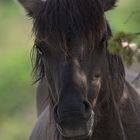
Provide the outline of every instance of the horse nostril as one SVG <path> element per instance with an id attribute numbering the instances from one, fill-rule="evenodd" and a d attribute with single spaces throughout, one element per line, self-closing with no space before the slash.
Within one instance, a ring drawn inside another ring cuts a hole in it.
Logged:
<path id="1" fill-rule="evenodd" d="M 85 110 L 88 110 L 86 111 L 91 110 L 91 104 L 87 101 L 83 101 L 84 107 L 85 105 Z"/>
<path id="2" fill-rule="evenodd" d="M 57 104 L 55 105 L 54 110 L 54 119 L 58 124 L 62 124 L 60 123 L 67 121 L 71 119 L 72 120 L 77 120 L 78 116 L 79 117 L 84 120 L 89 120 L 92 114 L 92 109 L 91 105 L 88 101 L 84 100 L 86 101 L 83 101 L 79 103 L 65 104 L 65 106 L 62 106 L 64 105 L 59 103 L 59 105 Z"/>
<path id="3" fill-rule="evenodd" d="M 91 104 L 87 101 L 83 101 L 84 106 L 85 110 L 86 117 L 89 118 L 91 116 L 92 110 Z"/>
<path id="4" fill-rule="evenodd" d="M 58 105 L 55 105 L 54 109 L 53 113 L 54 111 L 54 118 L 57 123 L 60 123 L 60 120 L 58 110 Z"/>

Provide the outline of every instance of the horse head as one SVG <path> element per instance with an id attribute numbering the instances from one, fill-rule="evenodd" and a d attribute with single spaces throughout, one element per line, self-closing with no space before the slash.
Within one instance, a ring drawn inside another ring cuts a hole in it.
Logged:
<path id="1" fill-rule="evenodd" d="M 95 122 L 95 111 L 99 101 L 101 102 L 104 97 L 106 96 L 105 89 L 108 85 L 109 78 L 108 73 L 107 41 L 108 33 L 107 22 L 105 18 L 104 12 L 111 9 L 115 6 L 116 0 L 17 0 L 21 3 L 28 13 L 33 19 L 33 30 L 35 34 L 35 48 L 37 51 L 37 62 L 35 68 L 36 74 L 40 79 L 46 76 L 50 87 L 48 90 L 53 109 L 55 123 L 60 134 L 65 138 L 76 138 L 83 138 L 91 136 L 94 130 Z"/>

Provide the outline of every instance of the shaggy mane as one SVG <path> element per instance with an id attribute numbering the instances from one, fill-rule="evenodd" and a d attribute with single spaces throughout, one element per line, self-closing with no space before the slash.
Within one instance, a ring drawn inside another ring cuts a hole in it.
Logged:
<path id="1" fill-rule="evenodd" d="M 74 34 L 85 37 L 90 41 L 93 42 L 93 40 L 101 38 L 102 35 L 104 31 L 104 14 L 103 7 L 99 1 L 93 0 L 47 0 L 42 6 L 39 10 L 38 14 L 35 17 L 33 30 L 36 36 L 36 38 L 40 40 L 45 39 L 48 44 L 52 42 L 54 38 L 55 35 L 55 40 L 59 41 L 59 42 L 63 41 L 64 38 L 67 42 L 67 39 L 69 34 Z M 64 43 L 60 44 L 63 45 L 63 44 Z"/>

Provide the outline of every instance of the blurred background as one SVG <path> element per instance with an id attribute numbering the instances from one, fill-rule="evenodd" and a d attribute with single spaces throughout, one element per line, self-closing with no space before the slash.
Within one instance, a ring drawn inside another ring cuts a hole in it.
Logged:
<path id="1" fill-rule="evenodd" d="M 26 17 L 23 9 L 13 0 L 0 0 L 0 140 L 24 140 L 28 139 L 30 133 L 33 126 L 35 122 L 36 117 L 35 110 L 35 85 L 32 85 L 32 78 L 31 74 L 32 68 L 30 58 L 30 51 L 33 45 L 32 26 L 30 18 Z M 114 10 L 107 13 L 107 17 L 114 33 L 119 31 L 132 32 L 132 33 L 136 32 L 140 32 L 140 0 L 119 0 L 118 7 Z"/>

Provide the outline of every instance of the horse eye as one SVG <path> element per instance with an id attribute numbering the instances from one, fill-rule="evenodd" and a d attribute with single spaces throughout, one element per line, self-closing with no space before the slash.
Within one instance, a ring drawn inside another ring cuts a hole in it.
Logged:
<path id="1" fill-rule="evenodd" d="M 38 48 L 39 55 L 40 53 L 42 56 L 43 52 L 42 48 Z"/>
<path id="2" fill-rule="evenodd" d="M 107 35 L 105 34 L 104 34 L 100 42 L 100 43 L 104 43 L 107 39 Z"/>
<path id="3" fill-rule="evenodd" d="M 99 80 L 100 76 L 100 74 L 95 74 L 93 77 L 93 81 Z"/>
<path id="4" fill-rule="evenodd" d="M 35 46 L 39 54 L 43 55 L 46 51 L 47 50 L 48 52 L 46 44 L 43 42 L 38 42 L 40 43 L 36 43 Z"/>

